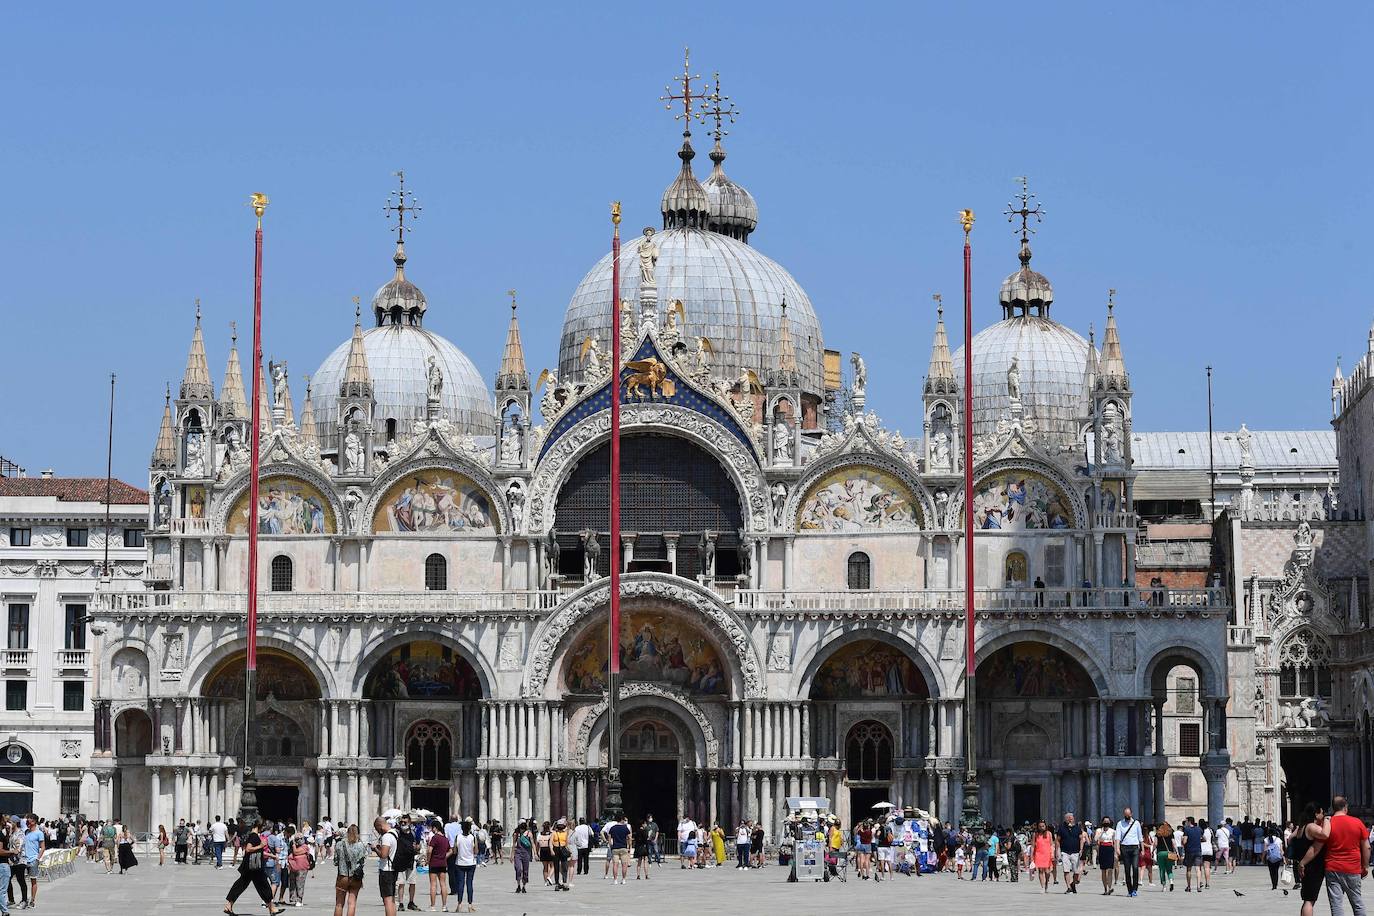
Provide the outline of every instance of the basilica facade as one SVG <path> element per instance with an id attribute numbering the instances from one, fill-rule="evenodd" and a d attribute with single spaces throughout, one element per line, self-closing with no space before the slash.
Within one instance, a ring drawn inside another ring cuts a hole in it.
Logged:
<path id="1" fill-rule="evenodd" d="M 1052 317 L 1053 285 L 1033 267 L 1027 233 L 995 303 L 976 303 L 973 416 L 962 409 L 963 348 L 951 353 L 941 315 L 935 314 L 924 386 L 896 396 L 922 399 L 924 428 L 904 437 L 869 410 L 864 358 L 826 349 L 818 309 L 790 273 L 755 247 L 760 208 L 746 189 L 726 176 L 718 132 L 706 181 L 697 180 L 687 135 L 655 229 L 625 240 L 618 302 L 607 255 L 572 292 L 556 363 L 531 383 L 514 304 L 500 367 L 491 390 L 462 350 L 427 327 L 431 305 L 410 277 L 404 234 L 396 245 L 393 274 L 295 402 L 286 365 L 244 367 L 234 346 L 218 385 L 211 375 L 198 316 L 178 397 L 168 398 L 150 467 L 147 590 L 99 595 L 94 612 L 96 813 L 139 825 L 236 812 L 245 739 L 253 742 L 261 810 L 270 817 L 361 821 L 393 805 L 503 819 L 594 813 L 605 803 L 608 741 L 619 741 L 630 815 L 778 824 L 787 795 L 825 795 L 846 819 L 888 800 L 957 820 L 964 766 L 964 513 L 974 513 L 978 766 L 984 814 L 1001 824 L 1073 810 L 1094 817 L 1132 805 L 1154 817 L 1166 811 L 1164 712 L 1177 671 L 1192 672 L 1201 727 L 1193 761 L 1207 787 L 1195 813 L 1220 817 L 1228 767 L 1227 590 L 1137 581 L 1131 382 L 1110 303 L 1100 346 Z M 262 398 L 257 716 L 244 733 L 250 415 L 244 376 Z M 622 566 L 622 727 L 607 733 L 609 564 Z M 608 528 L 610 403 L 622 397 L 622 543 L 611 545 Z M 963 501 L 965 463 L 975 472 L 974 504 Z M 613 307 L 624 332 L 611 340 Z M 971 422 L 973 454 L 960 445 Z"/>

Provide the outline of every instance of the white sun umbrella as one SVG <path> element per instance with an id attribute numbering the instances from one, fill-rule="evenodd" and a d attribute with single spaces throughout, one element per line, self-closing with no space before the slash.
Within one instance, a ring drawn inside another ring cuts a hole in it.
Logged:
<path id="1" fill-rule="evenodd" d="M 880 809 L 884 810 L 898 807 L 892 803 L 885 801 L 884 801 L 873 804 L 872 809 Z"/>
<path id="2" fill-rule="evenodd" d="M 0 778 L 0 791 L 31 794 L 35 792 L 34 788 L 22 784 L 6 778 Z"/>
<path id="3" fill-rule="evenodd" d="M 427 819 L 435 816 L 433 812 L 427 809 L 421 808 L 414 808 L 409 812 L 412 819 L 418 818 Z"/>
<path id="4" fill-rule="evenodd" d="M 381 817 L 388 819 L 400 817 L 405 813 L 395 807 L 382 812 Z"/>

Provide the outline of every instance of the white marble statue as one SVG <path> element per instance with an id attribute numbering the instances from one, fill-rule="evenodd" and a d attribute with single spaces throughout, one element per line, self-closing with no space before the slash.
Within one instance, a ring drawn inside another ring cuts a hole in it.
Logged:
<path id="1" fill-rule="evenodd" d="M 1243 422 L 1236 436 L 1238 445 L 1240 449 L 1240 467 L 1249 467 L 1253 465 L 1252 444 L 1252 434 Z"/>
<path id="2" fill-rule="evenodd" d="M 543 374 L 546 379 L 544 393 L 540 401 L 541 411 L 545 420 L 551 420 L 558 412 L 561 406 L 556 393 L 559 386 L 559 381 L 554 371 L 550 369 L 546 369 Z"/>
<path id="3" fill-rule="evenodd" d="M 587 339 L 584 350 L 584 366 L 586 377 L 593 379 L 599 379 L 605 373 L 598 339 L 594 336 Z"/>
<path id="4" fill-rule="evenodd" d="M 792 437 L 790 429 L 783 420 L 775 420 L 772 433 L 772 443 L 773 459 L 776 464 L 790 464 L 792 459 Z"/>
<path id="5" fill-rule="evenodd" d="M 853 390 L 856 395 L 861 395 L 865 393 L 866 389 L 867 376 L 866 365 L 863 359 L 859 353 L 855 352 L 851 354 L 851 363 L 853 370 Z"/>
<path id="6" fill-rule="evenodd" d="M 1013 356 L 1007 375 L 1008 397 L 1015 402 L 1019 402 L 1021 398 L 1021 378 L 1018 358 Z"/>
<path id="7" fill-rule="evenodd" d="M 522 431 L 518 424 L 513 423 L 506 428 L 502 437 L 500 449 L 500 458 L 503 463 L 518 464 L 522 456 L 521 442 L 522 438 Z"/>
<path id="8" fill-rule="evenodd" d="M 788 488 L 783 482 L 775 482 L 772 486 L 770 491 L 774 521 L 775 525 L 781 525 L 788 493 Z"/>
<path id="9" fill-rule="evenodd" d="M 351 431 L 346 434 L 344 452 L 345 452 L 344 471 L 348 476 L 357 476 L 363 473 L 363 451 L 361 438 L 356 431 Z"/>
<path id="10" fill-rule="evenodd" d="M 711 350 L 709 341 L 705 337 L 697 336 L 696 341 L 695 363 L 697 374 L 703 376 L 709 373 L 711 366 L 711 362 L 710 358 Z"/>
<path id="11" fill-rule="evenodd" d="M 437 401 L 441 396 L 444 381 L 442 371 L 438 365 L 434 356 L 429 356 L 426 361 L 427 369 L 427 383 L 428 399 Z"/>
<path id="12" fill-rule="evenodd" d="M 283 362 L 269 362 L 269 368 L 273 384 L 273 410 L 285 410 L 285 405 L 287 374 L 287 364 Z"/>
<path id="13" fill-rule="evenodd" d="M 1310 525 L 1308 521 L 1304 519 L 1300 522 L 1294 536 L 1296 546 L 1301 548 L 1312 547 L 1314 540 L 1314 536 Z"/>
<path id="14" fill-rule="evenodd" d="M 637 251 L 640 267 L 640 288 L 656 288 L 655 269 L 656 263 L 660 256 L 659 249 L 653 240 L 654 231 L 652 227 L 645 227 L 642 238 L 638 244 Z"/>
<path id="15" fill-rule="evenodd" d="M 523 529 L 523 518 L 525 498 L 524 490 L 519 480 L 512 480 L 507 487 L 505 493 L 512 520 L 512 527 L 517 533 Z"/>
<path id="16" fill-rule="evenodd" d="M 206 469 L 207 465 L 205 437 L 203 433 L 198 431 L 192 431 L 186 435 L 186 458 L 184 472 L 184 476 L 188 478 L 200 478 L 206 476 Z"/>
<path id="17" fill-rule="evenodd" d="M 345 505 L 351 531 L 355 533 L 360 532 L 361 520 L 360 513 L 364 498 L 363 492 L 358 487 L 350 487 L 345 496 Z"/>

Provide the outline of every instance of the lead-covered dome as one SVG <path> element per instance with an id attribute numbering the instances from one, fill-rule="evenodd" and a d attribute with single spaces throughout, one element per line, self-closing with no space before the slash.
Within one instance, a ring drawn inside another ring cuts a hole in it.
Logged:
<path id="1" fill-rule="evenodd" d="M 677 227 L 664 229 L 652 237 L 660 252 L 655 271 L 660 316 L 664 315 L 674 299 L 682 300 L 686 314 L 685 335 L 708 337 L 714 350 L 711 373 L 718 378 L 736 379 L 744 368 L 763 376 L 780 358 L 780 334 L 784 299 L 802 391 L 820 397 L 823 393 L 823 342 L 820 324 L 805 292 L 785 268 L 738 239 L 702 229 Z M 574 292 L 565 315 L 560 345 L 559 376 L 575 380 L 581 376 L 580 354 L 587 336 L 596 336 L 604 351 L 611 339 L 612 269 L 609 253 L 588 272 Z M 636 244 L 632 239 L 621 247 L 621 298 L 637 303 L 640 277 Z"/>
<path id="2" fill-rule="evenodd" d="M 987 435 L 996 432 L 998 421 L 1009 414 L 1010 403 L 1008 373 L 1014 357 L 1017 361 L 1021 400 L 1025 416 L 1033 420 L 1037 428 L 1053 441 L 1065 443 L 1078 441 L 1080 425 L 1089 412 L 1086 378 L 1090 343 L 1071 329 L 1040 315 L 1006 318 L 974 335 L 974 435 Z M 953 354 L 954 378 L 963 380 L 964 349 L 961 345 Z"/>
<path id="3" fill-rule="evenodd" d="M 473 362 L 454 344 L 422 326 L 428 304 L 421 290 L 404 275 L 406 258 L 403 244 L 397 243 L 395 276 L 378 290 L 372 303 L 377 325 L 361 334 L 365 368 L 360 360 L 357 373 L 369 376 L 374 404 L 374 425 L 381 437 L 406 435 L 416 421 L 427 417 L 429 359 L 433 357 L 443 376 L 440 400 L 441 415 L 454 424 L 462 435 L 494 436 L 495 423 L 491 396 Z M 339 422 L 342 385 L 347 375 L 352 339 L 341 343 L 322 363 L 312 379 L 317 430 L 320 442 L 332 442 Z"/>

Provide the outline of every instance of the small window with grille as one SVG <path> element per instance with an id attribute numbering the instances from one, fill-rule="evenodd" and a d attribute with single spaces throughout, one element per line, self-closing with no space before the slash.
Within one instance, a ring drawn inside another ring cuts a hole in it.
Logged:
<path id="1" fill-rule="evenodd" d="M 60 809 L 62 814 L 76 814 L 80 809 L 80 782 L 76 780 L 62 780 L 60 784 Z"/>
<path id="2" fill-rule="evenodd" d="M 1178 744 L 1178 752 L 1180 756 L 1191 757 L 1200 756 L 1200 723 L 1179 723 Z"/>
<path id="3" fill-rule="evenodd" d="M 442 591 L 447 589 L 447 563 L 445 557 L 437 553 L 427 556 L 425 563 L 425 586 L 426 590 Z"/>
<path id="4" fill-rule="evenodd" d="M 293 565 L 290 558 L 282 554 L 273 558 L 270 569 L 270 586 L 272 592 L 289 592 L 293 590 Z"/>

